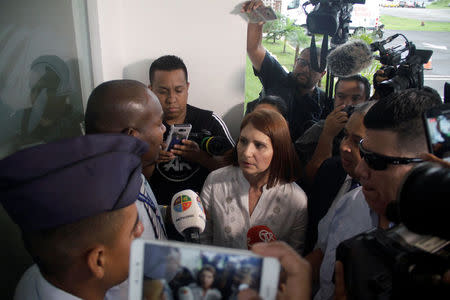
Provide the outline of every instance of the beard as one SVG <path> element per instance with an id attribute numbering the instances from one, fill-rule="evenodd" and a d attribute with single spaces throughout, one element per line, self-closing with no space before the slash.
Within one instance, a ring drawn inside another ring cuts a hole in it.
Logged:
<path id="1" fill-rule="evenodd" d="M 315 83 L 313 83 L 311 77 L 309 73 L 292 73 L 295 84 L 298 88 L 305 89 L 310 89 L 314 87 L 315 85 Z"/>

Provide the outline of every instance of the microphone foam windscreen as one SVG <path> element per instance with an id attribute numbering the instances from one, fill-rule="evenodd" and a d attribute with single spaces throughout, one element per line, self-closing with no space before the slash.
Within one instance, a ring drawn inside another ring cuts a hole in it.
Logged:
<path id="1" fill-rule="evenodd" d="M 178 192 L 174 195 L 171 202 L 171 212 L 172 220 L 178 232 L 182 233 L 185 229 L 194 227 L 199 229 L 200 233 L 204 231 L 206 219 L 203 206 L 201 202 L 200 198 L 197 193 L 189 189 Z"/>
<path id="2" fill-rule="evenodd" d="M 370 65 L 373 59 L 372 53 L 368 45 L 363 41 L 359 40 L 355 40 L 346 43 L 337 47 L 332 51 L 331 51 L 327 57 L 327 63 L 331 72 L 331 74 L 340 77 L 346 77 L 358 74 L 359 73 Z"/>

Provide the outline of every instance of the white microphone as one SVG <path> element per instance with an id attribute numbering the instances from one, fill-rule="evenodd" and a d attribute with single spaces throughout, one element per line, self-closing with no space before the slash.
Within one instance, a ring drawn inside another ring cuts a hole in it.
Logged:
<path id="1" fill-rule="evenodd" d="M 204 230 L 206 221 L 205 213 L 200 198 L 197 193 L 189 189 L 178 192 L 174 195 L 171 201 L 171 215 L 173 223 L 177 231 L 182 234 L 187 242 L 196 243 L 200 243 L 199 236 Z"/>
<path id="2" fill-rule="evenodd" d="M 372 52 L 369 47 L 364 41 L 358 40 L 354 40 L 349 42 L 348 42 L 341 45 L 332 50 L 327 57 L 327 62 L 330 71 L 332 75 L 340 77 L 346 77 L 358 74 L 372 63 L 373 57 Z"/>

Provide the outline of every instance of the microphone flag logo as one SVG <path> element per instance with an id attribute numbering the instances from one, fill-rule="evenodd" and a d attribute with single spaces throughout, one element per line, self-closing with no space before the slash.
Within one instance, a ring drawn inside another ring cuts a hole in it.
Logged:
<path id="1" fill-rule="evenodd" d="M 173 208 L 176 212 L 180 212 L 180 213 L 185 211 L 191 207 L 192 201 L 190 197 L 186 195 L 181 195 L 175 199 L 174 203 Z"/>
<path id="2" fill-rule="evenodd" d="M 268 231 L 264 229 L 259 232 L 259 236 L 260 240 L 267 243 L 276 240 L 273 233 Z"/>

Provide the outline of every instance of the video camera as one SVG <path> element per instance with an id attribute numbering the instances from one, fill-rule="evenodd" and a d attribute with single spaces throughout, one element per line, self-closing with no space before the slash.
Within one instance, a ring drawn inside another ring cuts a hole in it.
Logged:
<path id="1" fill-rule="evenodd" d="M 447 202 L 450 196 L 450 170 L 430 163 L 424 163 L 413 169 L 407 176 L 401 188 L 397 201 L 389 204 L 387 215 L 391 222 L 402 223 L 386 231 L 377 228 L 364 233 L 343 242 L 338 247 L 336 253 L 336 259 L 344 263 L 345 280 L 349 299 L 435 299 L 448 298 L 450 294 L 450 283 L 443 280 L 446 273 L 450 272 L 450 231 Z"/>
<path id="2" fill-rule="evenodd" d="M 384 40 L 375 42 L 370 45 L 371 51 L 379 51 L 379 56 L 375 57 L 384 65 L 380 70 L 384 71 L 383 77 L 386 77 L 390 79 L 381 82 L 377 82 L 374 77 L 374 84 L 375 90 L 379 93 L 381 97 L 410 88 L 423 88 L 424 79 L 423 70 L 423 64 L 427 63 L 434 51 L 430 50 L 415 49 L 417 47 L 402 34 L 396 34 Z M 387 48 L 385 48 L 385 45 L 390 43 L 400 36 L 404 38 L 404 43 Z"/>
<path id="3" fill-rule="evenodd" d="M 306 13 L 306 7 L 310 4 L 314 6 L 313 10 L 309 13 L 307 13 L 307 28 L 310 33 L 317 34 L 329 35 L 333 37 L 331 42 L 336 45 L 344 43 L 347 41 L 349 32 L 348 28 L 351 21 L 351 13 L 353 9 L 353 4 L 365 4 L 365 0 L 312 0 L 303 4 L 303 8 Z"/>
<path id="4" fill-rule="evenodd" d="M 195 133 L 191 132 L 189 136 L 189 140 L 195 141 L 199 145 L 200 149 L 206 152 L 211 155 L 215 156 L 219 156 L 224 154 L 224 153 L 232 148 L 232 146 L 226 138 L 221 136 L 212 136 L 211 132 L 205 129 L 204 129 L 199 132 Z"/>

